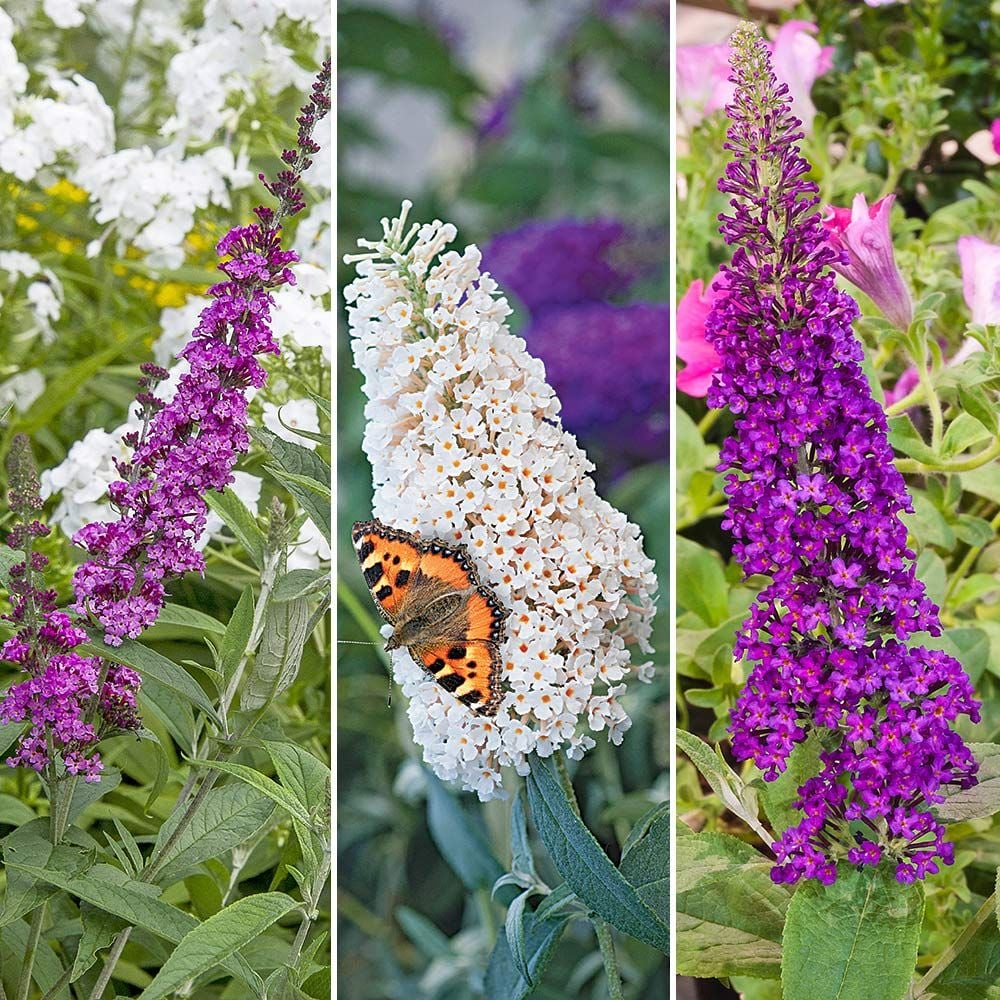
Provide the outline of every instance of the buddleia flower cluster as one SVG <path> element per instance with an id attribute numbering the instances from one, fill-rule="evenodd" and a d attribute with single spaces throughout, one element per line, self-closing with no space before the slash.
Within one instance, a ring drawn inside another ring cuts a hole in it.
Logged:
<path id="1" fill-rule="evenodd" d="M 10 685 L 0 703 L 0 720 L 7 724 L 28 722 L 13 755 L 6 760 L 10 767 L 23 766 L 45 774 L 50 781 L 57 779 L 56 756 L 60 758 L 67 773 L 82 776 L 89 782 L 97 782 L 104 767 L 95 745 L 107 735 L 139 729 L 136 697 L 141 683 L 138 674 L 127 666 L 109 665 L 97 657 L 85 657 L 75 650 L 89 637 L 65 612 L 58 610 L 56 592 L 45 587 L 44 574 L 49 561 L 35 546 L 50 530 L 35 517 L 43 505 L 28 439 L 22 434 L 13 439 L 7 462 L 10 483 L 9 508 L 18 522 L 8 535 L 7 544 L 23 557 L 10 568 L 8 584 L 13 609 L 3 617 L 14 626 L 15 634 L 1 647 L 0 658 L 19 667 L 29 679 Z"/>
<path id="2" fill-rule="evenodd" d="M 629 679 L 650 680 L 651 665 L 633 663 L 632 649 L 648 652 L 656 581 L 637 526 L 597 495 L 586 456 L 559 423 L 559 400 L 545 380 L 544 367 L 507 328 L 508 306 L 490 275 L 480 270 L 480 251 L 473 245 L 461 252 L 445 249 L 457 237 L 455 226 L 438 221 L 406 228 L 407 202 L 399 218 L 384 222 L 382 239 L 358 242 L 366 252 L 351 257 L 360 275 L 346 290 L 355 364 L 363 375 L 367 423 L 363 444 L 374 474 L 373 514 L 387 525 L 466 546 L 479 577 L 509 609 L 508 636 L 501 649 L 503 698 L 495 716 L 476 716 L 425 673 L 403 649 L 393 652 L 393 668 L 409 699 L 408 714 L 425 759 L 437 775 L 476 792 L 483 801 L 501 794 L 504 766 L 526 774 L 531 753 L 546 757 L 561 749 L 576 759 L 595 745 L 594 732 L 619 745 L 631 722 L 621 702 Z"/>
<path id="3" fill-rule="evenodd" d="M 839 862 L 867 865 L 890 863 L 903 884 L 936 871 L 955 854 L 932 810 L 947 788 L 975 785 L 977 762 L 952 725 L 959 716 L 980 720 L 971 682 L 955 658 L 914 642 L 916 633 L 941 634 L 937 611 L 918 580 L 901 515 L 913 509 L 887 439 L 887 423 L 862 370 L 863 349 L 851 331 L 858 306 L 835 286 L 833 270 L 843 252 L 826 239 L 807 162 L 799 153 L 800 123 L 791 113 L 786 87 L 775 82 L 766 46 L 748 24 L 734 35 L 733 78 L 736 86 L 726 147 L 733 156 L 718 187 L 731 197 L 731 213 L 720 216 L 722 236 L 735 249 L 707 323 L 707 332 L 722 361 L 707 400 L 735 414 L 735 429 L 720 453 L 729 505 L 724 525 L 734 536 L 734 555 L 746 574 L 770 577 L 738 634 L 735 652 L 753 667 L 733 713 L 730 733 L 736 758 L 753 760 L 770 781 L 785 769 L 791 752 L 811 735 L 819 749 L 820 772 L 800 786 L 796 806 L 805 817 L 777 840 L 773 880 L 792 884 L 803 877 L 833 883 Z"/>
<path id="4" fill-rule="evenodd" d="M 114 459 L 120 479 L 109 486 L 108 494 L 117 519 L 85 525 L 73 538 L 90 556 L 73 577 L 77 611 L 102 624 L 108 645 L 119 645 L 124 637 L 134 638 L 157 619 L 166 598 L 166 582 L 189 572 L 203 570 L 205 560 L 198 546 L 209 512 L 203 495 L 231 484 L 236 459 L 250 447 L 247 426 L 248 392 L 263 385 L 267 374 L 258 356 L 280 351 L 270 326 L 274 290 L 295 280 L 290 267 L 299 257 L 281 246 L 281 221 L 305 207 L 299 182 L 318 148 L 311 134 L 330 107 L 330 63 L 321 70 L 310 99 L 299 113 L 297 147 L 281 154 L 285 167 L 273 181 L 261 180 L 278 201 L 277 211 L 258 206 L 256 224 L 234 227 L 217 245 L 225 280 L 208 289 L 212 302 L 202 310 L 197 328 L 179 356 L 188 364 L 167 404 L 154 391 L 169 373 L 156 365 L 146 365 L 139 401 L 141 426 L 124 439 L 133 452 L 129 459 Z"/>

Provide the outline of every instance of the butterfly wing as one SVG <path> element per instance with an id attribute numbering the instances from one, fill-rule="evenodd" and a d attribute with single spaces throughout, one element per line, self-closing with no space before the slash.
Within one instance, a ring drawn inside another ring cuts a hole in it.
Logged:
<path id="1" fill-rule="evenodd" d="M 500 681 L 500 654 L 497 642 L 455 639 L 454 642 L 418 644 L 409 648 L 414 656 L 443 688 L 476 713 L 482 715 L 492 715 L 496 713 L 501 698 Z"/>
<path id="2" fill-rule="evenodd" d="M 412 656 L 445 689 L 479 715 L 495 715 L 501 699 L 501 672 L 500 645 L 506 637 L 505 622 L 507 612 L 491 590 L 478 581 L 471 559 L 463 546 L 449 546 L 437 541 L 421 541 L 409 533 L 383 525 L 377 520 L 355 523 L 352 537 L 366 583 L 383 617 L 395 627 L 402 614 L 411 623 L 436 605 L 454 607 L 451 601 L 441 602 L 442 595 L 466 595 L 459 608 L 426 625 L 407 647 Z"/>
<path id="3" fill-rule="evenodd" d="M 355 523 L 352 533 L 352 537 L 366 583 L 381 614 L 389 623 L 395 625 L 421 561 L 420 543 L 410 533 L 387 527 L 377 520 Z"/>

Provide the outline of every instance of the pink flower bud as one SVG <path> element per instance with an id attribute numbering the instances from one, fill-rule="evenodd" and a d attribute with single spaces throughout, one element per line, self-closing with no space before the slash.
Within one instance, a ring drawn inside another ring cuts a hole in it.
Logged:
<path id="1" fill-rule="evenodd" d="M 896 265 L 889 225 L 889 218 L 895 195 L 889 195 L 869 206 L 863 194 L 857 194 L 850 210 L 830 206 L 823 222 L 829 241 L 846 255 L 846 259 L 832 264 L 836 271 L 869 296 L 893 324 L 903 331 L 912 323 L 913 307 L 909 292 Z"/>

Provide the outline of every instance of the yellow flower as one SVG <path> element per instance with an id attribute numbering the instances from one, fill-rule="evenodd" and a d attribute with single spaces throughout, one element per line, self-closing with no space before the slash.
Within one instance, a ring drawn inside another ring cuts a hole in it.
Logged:
<path id="1" fill-rule="evenodd" d="M 30 232 L 38 228 L 39 224 L 37 220 L 32 217 L 22 213 L 20 213 L 15 218 L 17 227 Z"/>
<path id="2" fill-rule="evenodd" d="M 64 178 L 58 181 L 46 189 L 46 193 L 56 198 L 76 203 L 80 203 L 86 201 L 89 197 L 86 191 Z"/>
<path id="3" fill-rule="evenodd" d="M 167 282 L 159 287 L 154 298 L 154 302 L 159 308 L 178 307 L 183 306 L 186 301 L 190 287 L 176 282 Z"/>

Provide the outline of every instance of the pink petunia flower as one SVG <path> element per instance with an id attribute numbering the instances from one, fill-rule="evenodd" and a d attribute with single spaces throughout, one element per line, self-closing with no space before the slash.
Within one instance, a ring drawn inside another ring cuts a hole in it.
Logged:
<path id="1" fill-rule="evenodd" d="M 1000 324 L 1000 245 L 992 244 L 978 237 L 972 235 L 960 237 L 956 242 L 962 270 L 964 298 L 972 314 L 972 322 L 979 324 Z"/>
<path id="2" fill-rule="evenodd" d="M 676 69 L 678 112 L 689 127 L 693 127 L 705 117 L 724 108 L 733 98 L 736 88 L 729 80 L 729 64 L 730 46 L 724 42 L 719 44 L 679 45 L 676 51 Z"/>
<path id="3" fill-rule="evenodd" d="M 906 330 L 912 321 L 913 309 L 911 296 L 896 265 L 888 219 L 896 195 L 888 195 L 869 206 L 863 193 L 854 197 L 851 209 L 830 206 L 823 222 L 829 240 L 836 248 L 846 252 L 847 263 L 834 263 L 833 268 L 871 298 L 889 320 L 901 330 Z"/>
<path id="4" fill-rule="evenodd" d="M 998 155 L 1000 155 L 1000 117 L 992 121 L 990 128 L 992 139 L 994 152 Z"/>
<path id="5" fill-rule="evenodd" d="M 705 334 L 705 322 L 715 302 L 719 297 L 724 287 L 723 275 L 716 275 L 706 286 L 700 279 L 693 282 L 679 302 L 676 311 L 677 342 L 676 355 L 685 362 L 685 368 L 677 373 L 677 388 L 688 395 L 696 397 L 705 397 L 714 375 L 722 363 L 713 345 L 707 341 Z M 719 288 L 714 287 L 718 282 Z"/>
<path id="6" fill-rule="evenodd" d="M 733 98 L 736 89 L 729 79 L 730 45 L 724 44 L 678 45 L 676 54 L 678 109 L 683 120 L 691 128 L 705 117 L 725 107 Z M 818 30 L 816 25 L 805 21 L 794 20 L 784 23 L 771 47 L 775 73 L 780 81 L 788 85 L 795 115 L 800 118 L 806 131 L 810 129 L 816 113 L 810 94 L 813 82 L 832 68 L 833 47 L 822 46 L 812 37 Z"/>

